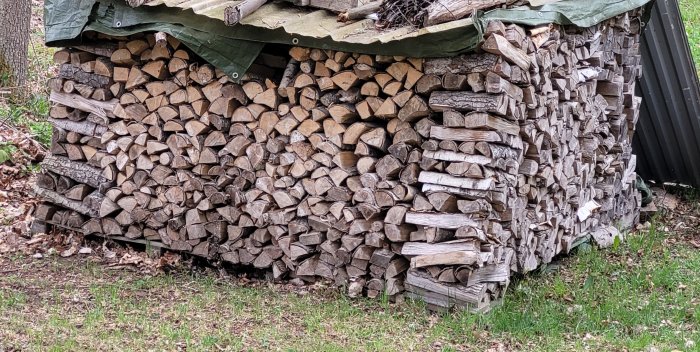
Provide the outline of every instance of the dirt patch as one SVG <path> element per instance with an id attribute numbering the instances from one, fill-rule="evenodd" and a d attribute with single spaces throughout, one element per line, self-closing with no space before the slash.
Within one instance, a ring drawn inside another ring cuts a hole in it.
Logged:
<path id="1" fill-rule="evenodd" d="M 682 241 L 695 248 L 700 250 L 700 190 L 681 187 L 669 187 L 667 188 L 652 188 L 655 197 L 654 201 L 659 211 L 655 214 L 657 220 L 661 223 L 666 224 L 664 230 L 676 234 L 671 240 Z"/>

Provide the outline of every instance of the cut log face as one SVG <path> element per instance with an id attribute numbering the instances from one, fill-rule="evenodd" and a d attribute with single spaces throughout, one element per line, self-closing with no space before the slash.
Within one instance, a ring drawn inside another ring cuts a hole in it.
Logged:
<path id="1" fill-rule="evenodd" d="M 587 29 L 564 26 L 528 29 L 495 21 L 487 24 L 480 52 L 452 57 L 420 59 L 294 47 L 286 54 L 266 47 L 245 75 L 234 80 L 164 33 L 100 39 L 100 47 L 75 47 L 57 52 L 58 76 L 49 81 L 52 104 L 49 121 L 55 126 L 49 155 L 45 159 L 34 190 L 44 202 L 37 210 L 37 230 L 57 226 L 129 241 L 142 241 L 209 259 L 270 271 L 274 280 L 297 279 L 306 282 L 329 280 L 355 294 L 420 297 L 435 306 L 483 309 L 504 295 L 512 273 L 527 273 L 567 252 L 587 237 L 604 246 L 614 242 L 614 225 L 631 226 L 636 220 L 640 197 L 636 189 L 636 160 L 630 148 L 641 103 L 632 93 L 639 72 L 639 26 L 633 25 L 641 12 L 633 11 Z M 468 2 L 446 1 L 426 7 L 421 21 L 440 23 L 468 16 L 476 9 L 513 5 L 508 1 L 482 0 Z M 241 14 L 262 3 L 244 1 Z"/>

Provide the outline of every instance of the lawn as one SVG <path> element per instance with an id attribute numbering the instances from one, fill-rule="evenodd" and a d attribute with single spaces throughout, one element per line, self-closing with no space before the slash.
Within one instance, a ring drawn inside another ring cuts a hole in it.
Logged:
<path id="1" fill-rule="evenodd" d="M 409 350 L 468 351 L 506 351 L 517 350 L 550 351 L 573 350 L 696 350 L 700 334 L 700 251 L 682 238 L 671 235 L 658 225 L 630 236 L 626 243 L 606 252 L 584 247 L 579 253 L 514 283 L 503 305 L 484 315 L 461 313 L 429 315 L 421 304 L 410 302 L 399 304 L 377 301 L 348 299 L 330 288 L 319 286 L 304 288 L 260 282 L 245 283 L 210 272 L 180 272 L 151 276 L 124 270 L 112 270 L 90 259 L 61 259 L 54 257 L 38 260 L 19 257 L 0 259 L 0 349 L 65 351 L 76 350 L 173 350 L 202 351 L 275 350 L 298 351 L 405 351 Z"/>
<path id="2" fill-rule="evenodd" d="M 691 51 L 696 63 L 696 68 L 700 69 L 700 0 L 680 0 L 679 3 L 683 19 L 684 19 L 686 31 L 690 45 Z"/>
<path id="3" fill-rule="evenodd" d="M 299 287 L 233 278 L 214 269 L 186 265 L 167 274 L 110 268 L 97 255 L 62 258 L 56 255 L 35 259 L 25 255 L 0 255 L 0 351 L 136 351 L 147 350 L 228 351 L 253 350 L 316 351 L 514 351 L 600 350 L 605 351 L 700 351 L 700 237 L 697 226 L 700 215 L 700 196 L 689 193 L 681 210 L 658 217 L 647 228 L 627 236 L 626 242 L 604 251 L 585 245 L 574 254 L 512 283 L 504 303 L 483 316 L 465 313 L 429 314 L 420 303 L 406 302 L 396 304 L 380 300 L 350 299 L 326 286 Z M 41 25 L 35 25 L 30 53 L 32 85 L 11 100 L 0 104 L 0 116 L 30 129 L 38 139 L 48 142 L 51 133 L 42 120 L 48 108 L 43 84 L 54 69 L 50 65 L 52 50 L 41 45 Z M 694 56 L 700 58 L 700 0 L 681 1 Z M 42 13 L 37 5 L 34 16 Z"/>

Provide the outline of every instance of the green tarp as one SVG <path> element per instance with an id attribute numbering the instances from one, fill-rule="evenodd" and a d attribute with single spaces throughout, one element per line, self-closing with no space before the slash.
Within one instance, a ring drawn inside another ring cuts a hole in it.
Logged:
<path id="1" fill-rule="evenodd" d="M 351 25 L 336 24 L 333 16 L 330 12 L 302 10 L 286 4 L 268 4 L 267 12 L 273 11 L 277 19 L 290 18 L 298 20 L 278 25 L 265 22 L 269 17 L 263 15 L 233 27 L 226 26 L 222 20 L 222 11 L 208 15 L 198 14 L 186 7 L 144 6 L 133 8 L 127 6 L 125 1 L 107 0 L 45 0 L 46 43 L 52 46 L 66 46 L 80 43 L 82 31 L 96 31 L 112 35 L 126 35 L 147 31 L 164 31 L 177 38 L 204 59 L 223 70 L 232 77 L 241 77 L 267 42 L 375 54 L 421 57 L 445 57 L 473 51 L 481 41 L 484 25 L 491 20 L 530 25 L 554 23 L 587 27 L 619 14 L 647 4 L 652 0 L 565 0 L 535 8 L 525 6 L 508 9 L 499 9 L 477 14 L 476 18 L 463 20 L 417 30 L 404 29 L 384 34 L 362 22 Z"/>
<path id="2" fill-rule="evenodd" d="M 498 9 L 487 12 L 481 19 L 482 21 L 497 20 L 510 23 L 514 23 L 533 26 L 550 23 L 555 23 L 563 25 L 575 25 L 579 27 L 589 27 L 620 14 L 645 5 L 651 2 L 651 0 L 591 0 L 587 1 L 575 0 L 568 0 L 545 5 L 535 8 L 523 7 L 519 7 L 508 9 Z"/>
<path id="3" fill-rule="evenodd" d="M 137 24 L 126 26 L 121 23 L 123 18 L 131 19 L 142 18 L 146 16 L 145 12 L 155 12 L 131 8 L 121 3 L 101 2 L 94 0 L 84 0 L 77 2 L 66 0 L 46 0 L 45 12 L 46 24 L 46 44 L 54 46 L 70 46 L 81 42 L 81 32 L 86 31 L 95 31 L 110 35 L 123 36 L 141 32 L 156 31 L 166 32 L 178 39 L 201 57 L 222 70 L 232 77 L 237 78 L 245 72 L 259 54 L 266 43 L 260 42 L 234 39 L 220 35 L 215 32 L 178 23 L 177 18 L 160 15 L 153 13 L 149 21 L 145 19 Z"/>

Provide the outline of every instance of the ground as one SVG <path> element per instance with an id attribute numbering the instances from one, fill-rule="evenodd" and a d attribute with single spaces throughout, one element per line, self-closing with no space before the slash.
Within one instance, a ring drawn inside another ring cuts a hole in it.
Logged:
<path id="1" fill-rule="evenodd" d="M 662 211 L 608 251 L 584 245 L 577 252 L 512 283 L 504 303 L 485 316 L 464 313 L 430 314 L 418 303 L 350 299 L 324 284 L 301 288 L 288 284 L 273 284 L 204 265 L 173 254 L 161 255 L 147 249 L 133 249 L 109 242 L 105 243 L 66 233 L 27 238 L 27 225 L 34 202 L 26 187 L 50 137 L 50 128 L 42 119 L 49 107 L 43 85 L 55 68 L 50 65 L 51 50 L 42 46 L 40 1 L 35 1 L 34 33 L 30 52 L 32 85 L 0 98 L 0 351 L 152 350 L 227 351 L 250 350 L 320 351 L 380 350 L 385 351 L 511 351 L 515 350 L 700 351 L 700 192 L 681 189 L 656 197 Z M 693 52 L 700 55 L 700 0 L 681 0 Z"/>
<path id="2" fill-rule="evenodd" d="M 395 351 L 417 350 L 466 351 L 488 350 L 493 351 L 529 350 L 546 351 L 603 349 L 608 350 L 696 350 L 700 339 L 700 236 L 690 229 L 697 229 L 700 212 L 684 201 L 674 212 L 627 238 L 625 243 L 606 251 L 587 248 L 513 284 L 504 304 L 484 316 L 462 313 L 440 315 L 428 314 L 420 304 L 349 299 L 324 286 L 298 287 L 265 283 L 170 260 L 178 269 L 167 274 L 156 268 L 157 261 L 124 249 L 106 250 L 98 247 L 89 255 L 79 255 L 63 258 L 40 247 L 25 246 L 24 253 L 5 254 L 0 259 L 0 346 L 10 350 L 232 350 L 307 350 L 311 351 L 370 350 Z M 667 229 L 656 224 L 675 222 L 677 229 Z M 34 253 L 44 253 L 44 259 L 31 258 Z M 53 243 L 59 254 L 66 247 Z"/>

